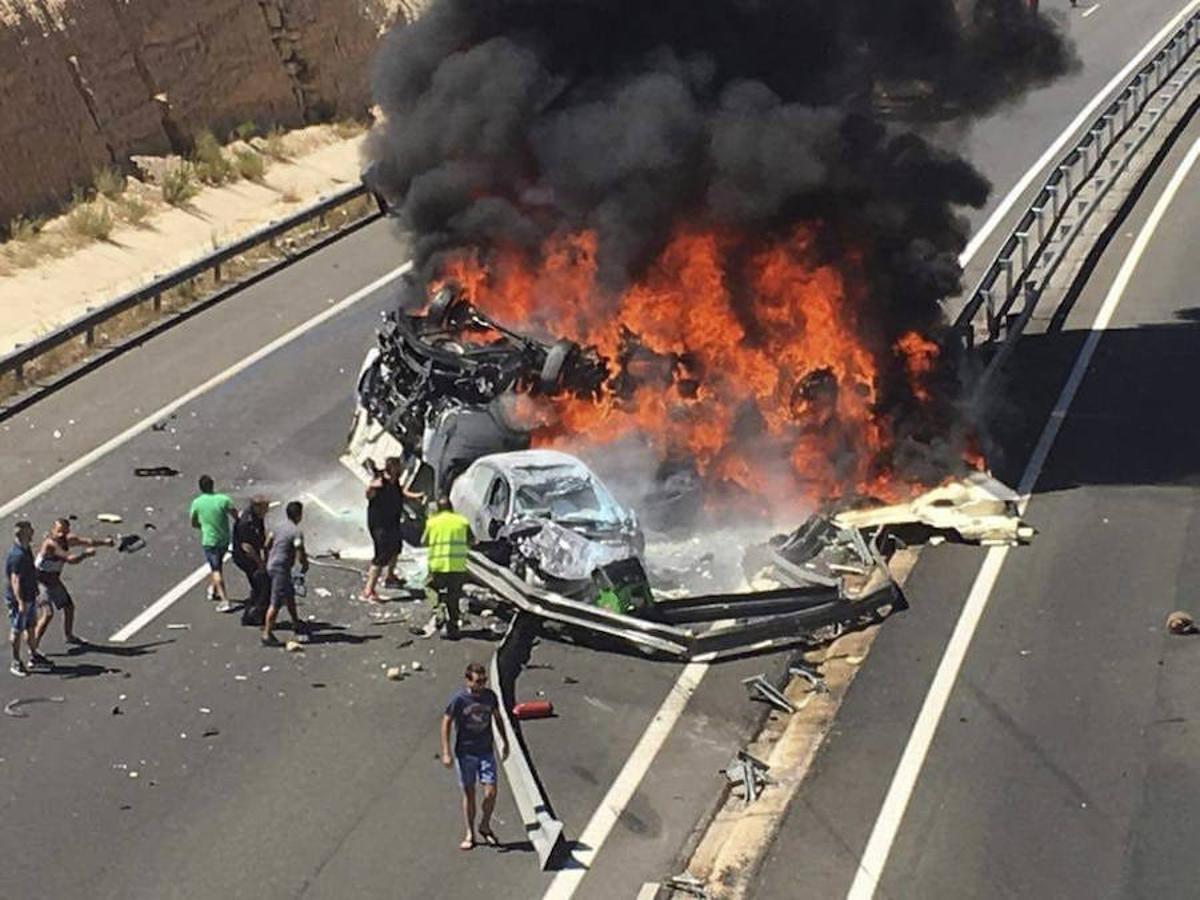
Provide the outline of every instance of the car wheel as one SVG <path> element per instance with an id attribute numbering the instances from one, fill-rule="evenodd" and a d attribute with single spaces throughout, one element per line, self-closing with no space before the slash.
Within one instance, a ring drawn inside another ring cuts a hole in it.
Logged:
<path id="1" fill-rule="evenodd" d="M 564 372 L 571 357 L 578 350 L 578 346 L 575 342 L 567 340 L 559 340 L 548 351 L 540 373 L 539 384 L 542 391 L 546 393 L 552 393 L 560 388 Z"/>

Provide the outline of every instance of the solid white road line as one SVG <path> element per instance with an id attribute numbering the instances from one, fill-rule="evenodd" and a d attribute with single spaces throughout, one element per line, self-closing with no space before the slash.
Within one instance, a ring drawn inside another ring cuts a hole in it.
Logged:
<path id="1" fill-rule="evenodd" d="M 254 365 L 266 357 L 334 317 L 380 288 L 395 280 L 411 269 L 411 261 L 394 269 L 272 341 L 253 353 L 162 407 L 117 435 L 58 470 L 52 475 L 0 506 L 0 517 L 6 517 L 19 510 L 46 492 L 148 429 L 151 425 Z"/>
<path id="2" fill-rule="evenodd" d="M 1107 100 L 1108 96 L 1125 82 L 1129 77 L 1160 44 L 1165 41 L 1200 4 L 1200 0 L 1191 0 L 1184 8 L 1144 45 L 1137 55 L 1104 86 L 1080 112 L 1009 192 L 970 241 L 960 256 L 960 264 L 965 267 L 1034 180 L 1062 151 L 1078 130 L 1091 119 L 1099 107 Z"/>
<path id="3" fill-rule="evenodd" d="M 595 858 L 619 817 L 635 793 L 642 779 L 677 722 L 708 669 L 708 663 L 692 662 L 685 667 L 579 838 L 580 849 L 574 850 L 572 857 L 576 867 L 564 869 L 558 872 L 545 893 L 544 900 L 569 900 L 589 871 Z"/>
<path id="4" fill-rule="evenodd" d="M 989 550 L 948 643 L 890 785 L 849 892 L 847 900 L 872 900 L 917 780 L 968 649 L 1010 548 L 1000 547 Z M 1097 346 L 1163 216 L 1200 155 L 1200 139 L 1196 140 L 1175 172 L 1127 254 L 1109 290 L 1023 474 L 1018 490 L 1022 497 L 1020 505 L 1023 512 L 1055 440 L 1089 366 Z"/>
<path id="5" fill-rule="evenodd" d="M 155 619 L 189 591 L 206 579 L 210 570 L 207 563 L 199 567 L 119 630 L 109 637 L 109 642 L 123 643 Z"/>

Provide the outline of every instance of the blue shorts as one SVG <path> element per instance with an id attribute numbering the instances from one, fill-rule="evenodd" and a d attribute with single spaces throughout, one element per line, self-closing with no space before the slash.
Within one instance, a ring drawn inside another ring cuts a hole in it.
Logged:
<path id="1" fill-rule="evenodd" d="M 11 630 L 15 632 L 25 631 L 33 627 L 36 620 L 36 603 L 27 603 L 24 613 L 20 613 L 18 605 L 9 599 L 7 605 L 8 614 Z"/>
<path id="2" fill-rule="evenodd" d="M 212 547 L 204 546 L 203 551 L 204 557 L 211 571 L 216 572 L 221 572 L 222 570 L 224 556 L 226 552 L 226 548 L 222 547 Z"/>
<path id="3" fill-rule="evenodd" d="M 496 785 L 496 772 L 495 759 L 492 753 L 485 754 L 456 754 L 456 770 L 460 785 L 464 787 L 474 786 L 477 782 L 487 785 Z"/>

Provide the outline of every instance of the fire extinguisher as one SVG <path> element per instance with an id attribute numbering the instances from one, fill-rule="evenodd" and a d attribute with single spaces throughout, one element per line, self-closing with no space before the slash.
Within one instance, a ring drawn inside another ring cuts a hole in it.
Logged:
<path id="1" fill-rule="evenodd" d="M 518 720 L 534 719 L 552 717 L 554 713 L 553 704 L 548 700 L 534 700 L 519 703 L 513 706 L 511 712 L 514 718 Z"/>

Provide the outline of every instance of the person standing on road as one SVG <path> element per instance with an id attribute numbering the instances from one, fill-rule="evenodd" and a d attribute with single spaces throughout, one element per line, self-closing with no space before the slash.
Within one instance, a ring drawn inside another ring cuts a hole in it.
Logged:
<path id="1" fill-rule="evenodd" d="M 199 530 L 204 557 L 210 569 L 210 598 L 221 600 L 216 610 L 220 612 L 231 612 L 235 607 L 230 603 L 223 578 L 223 561 L 231 540 L 231 522 L 238 514 L 231 498 L 225 494 L 215 492 L 213 479 L 208 474 L 200 475 L 198 482 L 200 492 L 192 501 L 189 512 L 192 527 Z"/>
<path id="2" fill-rule="evenodd" d="M 459 846 L 463 850 L 471 850 L 475 845 L 476 782 L 483 784 L 483 793 L 478 829 L 479 836 L 485 843 L 495 846 L 498 841 L 490 825 L 496 799 L 496 768 L 492 728 L 493 722 L 501 740 L 501 760 L 508 757 L 508 738 L 499 710 L 499 700 L 495 692 L 487 687 L 488 676 L 483 665 L 472 661 L 465 670 L 465 685 L 452 696 L 444 712 L 440 730 L 442 763 L 447 767 L 455 766 L 462 791 L 462 807 L 465 823 L 465 836 Z M 454 756 L 450 751 L 450 733 L 452 725 L 455 733 Z"/>
<path id="3" fill-rule="evenodd" d="M 459 600 L 465 579 L 470 537 L 470 527 L 467 519 L 452 510 L 449 498 L 443 495 L 438 502 L 438 511 L 427 520 L 422 540 L 428 554 L 429 585 L 437 594 L 438 606 L 431 621 L 436 625 L 439 613 L 444 616 L 445 637 L 452 640 L 458 637 Z"/>
<path id="4" fill-rule="evenodd" d="M 269 507 L 269 501 L 265 496 L 257 495 L 249 502 L 238 517 L 233 527 L 232 557 L 235 564 L 244 574 L 248 582 L 250 593 L 243 610 L 242 625 L 262 626 L 270 598 L 270 580 L 266 566 L 266 533 L 264 519 Z"/>
<path id="5" fill-rule="evenodd" d="M 14 676 L 24 677 L 29 673 L 21 658 L 21 640 L 23 635 L 30 649 L 30 664 L 46 659 L 37 653 L 34 635 L 37 605 L 38 584 L 32 546 L 34 531 L 32 524 L 25 520 L 15 523 L 15 540 L 6 557 L 5 572 L 5 593 L 10 625 L 10 644 L 12 656 L 10 671 Z"/>
<path id="6" fill-rule="evenodd" d="M 77 564 L 95 555 L 95 548 L 99 546 L 114 547 L 115 541 L 112 537 L 101 539 L 88 538 L 71 534 L 71 524 L 67 518 L 58 518 L 42 542 L 35 557 L 35 567 L 39 584 L 38 603 L 38 619 L 34 633 L 33 648 L 39 647 L 56 609 L 62 610 L 64 618 L 64 636 L 67 644 L 78 645 L 86 644 L 74 633 L 74 618 L 75 608 L 73 600 L 62 579 L 63 566 Z M 84 547 L 79 553 L 70 553 L 71 547 Z M 34 661 L 40 662 L 46 660 L 39 653 Z"/>
<path id="7" fill-rule="evenodd" d="M 295 599 L 295 589 L 292 570 L 298 563 L 302 573 L 307 573 L 309 566 L 303 534 L 299 526 L 303 516 L 303 505 L 298 501 L 290 501 L 285 508 L 286 521 L 269 536 L 267 543 L 268 550 L 267 569 L 270 580 L 270 601 L 264 620 L 261 642 L 265 646 L 277 646 L 279 642 L 272 631 L 280 608 L 285 604 L 292 619 L 295 634 L 303 634 L 303 626 L 299 619 Z"/>
<path id="8" fill-rule="evenodd" d="M 360 598 L 365 601 L 379 603 L 382 599 L 377 592 L 378 579 L 386 571 L 384 585 L 390 588 L 400 587 L 403 583 L 396 577 L 395 566 L 402 547 L 402 525 L 405 497 L 420 499 L 401 488 L 402 460 L 397 457 L 388 457 L 382 470 L 377 469 L 372 461 L 368 460 L 374 475 L 366 491 L 368 528 L 373 542 L 373 557 Z"/>

